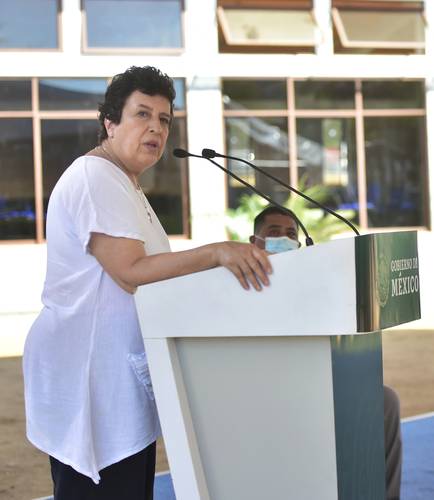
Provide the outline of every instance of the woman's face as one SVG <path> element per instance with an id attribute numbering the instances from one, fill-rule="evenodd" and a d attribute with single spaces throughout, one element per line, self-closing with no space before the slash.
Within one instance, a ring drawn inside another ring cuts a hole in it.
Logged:
<path id="1" fill-rule="evenodd" d="M 136 90 L 126 99 L 119 124 L 114 123 L 106 118 L 105 122 L 110 148 L 126 169 L 128 174 L 136 178 L 145 170 L 155 164 L 162 156 L 168 136 L 171 119 L 170 103 L 167 98 L 159 95 L 151 96 Z"/>

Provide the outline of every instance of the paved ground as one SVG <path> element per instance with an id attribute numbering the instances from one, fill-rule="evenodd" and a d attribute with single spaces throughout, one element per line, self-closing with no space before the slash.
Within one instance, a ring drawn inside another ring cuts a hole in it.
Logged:
<path id="1" fill-rule="evenodd" d="M 26 440 L 24 434 L 24 416 L 21 368 L 21 358 L 2 358 L 0 362 L 0 500 L 26 500 L 51 494 L 51 486 L 46 457 L 31 446 Z M 384 382 L 397 390 L 401 400 L 402 417 L 434 411 L 434 332 L 412 331 L 397 331 L 383 334 Z M 157 470 L 167 470 L 167 462 L 162 443 L 159 443 L 157 465 Z"/>

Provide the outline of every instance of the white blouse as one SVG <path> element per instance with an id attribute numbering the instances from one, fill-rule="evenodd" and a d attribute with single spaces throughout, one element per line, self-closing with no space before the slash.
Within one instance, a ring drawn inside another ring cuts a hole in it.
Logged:
<path id="1" fill-rule="evenodd" d="M 126 174 L 111 162 L 94 156 L 85 156 L 77 159 L 63 174 L 53 190 L 49 203 L 47 221 L 47 273 L 42 298 L 44 306 L 27 337 L 23 358 L 28 439 L 38 448 L 98 483 L 100 470 L 143 449 L 157 439 L 161 432 L 133 296 L 119 287 L 87 250 L 92 231 L 142 241 L 148 255 L 171 251 L 168 239 L 154 212 L 142 194 L 137 191 Z"/>

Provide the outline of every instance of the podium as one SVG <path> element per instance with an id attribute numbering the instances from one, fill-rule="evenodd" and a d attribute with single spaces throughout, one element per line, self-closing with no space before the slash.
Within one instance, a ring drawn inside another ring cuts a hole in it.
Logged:
<path id="1" fill-rule="evenodd" d="M 228 270 L 217 268 L 140 287 L 136 294 L 137 309 L 177 500 L 385 500 L 384 430 L 381 329 L 420 318 L 419 280 L 416 232 L 409 231 L 361 236 L 333 241 L 269 257 L 273 267 L 270 286 L 260 292 L 244 290 Z"/>

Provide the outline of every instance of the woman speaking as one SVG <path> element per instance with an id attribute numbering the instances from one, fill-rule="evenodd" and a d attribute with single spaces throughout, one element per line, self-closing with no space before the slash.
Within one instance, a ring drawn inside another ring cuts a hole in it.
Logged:
<path id="1" fill-rule="evenodd" d="M 36 447 L 49 455 L 56 500 L 147 500 L 153 498 L 156 440 L 160 433 L 157 409 L 145 383 L 147 364 L 133 296 L 137 286 L 219 266 L 226 266 L 246 289 L 252 287 L 257 290 L 268 284 L 271 267 L 265 252 L 249 244 L 224 242 L 207 245 L 192 250 L 171 253 L 167 236 L 139 185 L 139 175 L 159 160 L 164 150 L 172 122 L 175 93 L 172 80 L 154 67 L 132 67 L 114 77 L 99 108 L 100 144 L 85 155 L 76 159 L 63 174 L 52 192 L 47 213 L 47 272 L 42 298 L 44 307 L 30 330 L 25 347 L 24 366 L 27 436 Z"/>

